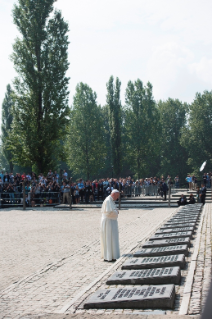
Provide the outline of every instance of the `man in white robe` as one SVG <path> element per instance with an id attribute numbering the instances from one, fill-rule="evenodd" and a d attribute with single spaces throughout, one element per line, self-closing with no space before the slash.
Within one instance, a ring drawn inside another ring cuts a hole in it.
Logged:
<path id="1" fill-rule="evenodd" d="M 118 224 L 117 220 L 118 216 L 118 211 L 116 206 L 114 202 L 116 200 L 119 198 L 120 194 L 118 190 L 114 189 L 111 193 L 104 201 L 102 205 L 101 214 L 102 212 L 101 227 L 101 257 L 106 261 L 114 261 L 120 257 L 119 241 Z"/>

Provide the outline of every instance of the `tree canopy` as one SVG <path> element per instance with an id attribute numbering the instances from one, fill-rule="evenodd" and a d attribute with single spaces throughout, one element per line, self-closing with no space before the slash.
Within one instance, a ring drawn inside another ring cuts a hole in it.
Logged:
<path id="1" fill-rule="evenodd" d="M 69 79 L 65 76 L 69 66 L 67 48 L 68 50 L 68 25 L 62 17 L 61 11 L 53 11 L 53 6 L 54 0 L 19 0 L 17 5 L 14 6 L 13 15 L 14 22 L 20 33 L 20 37 L 16 39 L 13 49 L 12 59 L 18 75 L 14 82 L 15 94 L 14 93 L 13 127 L 10 144 L 14 155 L 14 160 L 22 165 L 34 165 L 34 169 L 41 173 L 53 167 L 58 160 L 63 158 L 64 154 L 61 141 L 65 138 L 65 128 L 68 122 L 69 109 L 68 104 L 68 83 Z"/>

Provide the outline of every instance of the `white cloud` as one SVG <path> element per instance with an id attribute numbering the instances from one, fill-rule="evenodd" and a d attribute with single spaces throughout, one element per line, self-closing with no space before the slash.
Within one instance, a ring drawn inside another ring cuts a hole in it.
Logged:
<path id="1" fill-rule="evenodd" d="M 190 72 L 195 75 L 204 82 L 210 84 L 212 90 L 212 59 L 209 59 L 205 57 L 203 57 L 199 62 L 193 63 L 189 65 Z"/>

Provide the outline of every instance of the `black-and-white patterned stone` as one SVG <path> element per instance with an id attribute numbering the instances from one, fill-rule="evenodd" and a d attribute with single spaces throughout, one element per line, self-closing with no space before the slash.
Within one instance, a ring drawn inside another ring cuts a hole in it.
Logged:
<path id="1" fill-rule="evenodd" d="M 136 287 L 130 286 L 122 288 L 113 288 L 98 290 L 93 294 L 85 301 L 84 306 L 85 309 L 142 309 L 173 309 L 174 305 L 175 295 L 175 286 L 172 284 L 168 285 L 156 285 L 158 286 L 150 285 L 144 285 Z"/>
<path id="2" fill-rule="evenodd" d="M 145 248 L 159 247 L 163 247 L 177 245 L 185 244 L 189 246 L 187 247 L 190 247 L 190 238 L 188 237 L 184 237 L 186 238 L 175 238 L 171 239 L 157 240 L 148 241 L 143 244 L 142 247 Z"/>
<path id="3" fill-rule="evenodd" d="M 156 234 L 149 238 L 150 241 L 160 239 L 171 238 L 175 238 L 190 237 L 191 239 L 192 235 L 192 232 L 190 231 L 187 231 L 183 232 L 176 232 L 164 234 Z"/>
<path id="4" fill-rule="evenodd" d="M 142 269 L 155 268 L 166 267 L 179 266 L 180 268 L 184 268 L 185 266 L 185 255 L 181 254 L 177 255 L 159 256 L 152 257 L 148 257 L 132 258 L 127 259 L 122 266 L 122 269 Z"/>
<path id="5" fill-rule="evenodd" d="M 168 267 L 164 268 L 154 268 L 150 269 L 134 270 L 128 270 L 118 271 L 113 274 L 107 281 L 106 284 L 111 285 L 129 285 L 156 284 L 179 284 L 180 282 L 181 276 L 180 267 Z"/>
<path id="6" fill-rule="evenodd" d="M 183 254 L 186 256 L 188 256 L 188 246 L 186 245 L 177 245 L 175 246 L 160 247 L 150 248 L 143 248 L 132 255 L 135 257 L 144 257 L 157 256 L 161 256 L 177 254 Z"/>

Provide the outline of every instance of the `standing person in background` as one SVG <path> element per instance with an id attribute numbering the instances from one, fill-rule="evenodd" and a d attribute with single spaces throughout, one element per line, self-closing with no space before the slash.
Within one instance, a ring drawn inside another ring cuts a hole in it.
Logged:
<path id="1" fill-rule="evenodd" d="M 200 199 L 202 204 L 205 205 L 206 190 L 206 188 L 205 184 L 200 185 L 202 186 L 200 192 Z"/>
<path id="2" fill-rule="evenodd" d="M 90 191 L 90 181 L 88 180 L 86 181 L 85 190 L 85 203 L 88 204 L 89 203 Z"/>
<path id="3" fill-rule="evenodd" d="M 197 191 L 196 200 L 197 203 L 200 203 L 200 187 L 197 187 Z"/>
<path id="4" fill-rule="evenodd" d="M 162 189 L 164 197 L 164 199 L 162 200 L 166 201 L 166 196 L 168 189 L 168 187 L 163 178 L 162 181 Z"/>
<path id="5" fill-rule="evenodd" d="M 178 175 L 174 178 L 175 184 L 175 188 L 179 188 L 179 176 Z"/>
<path id="6" fill-rule="evenodd" d="M 196 178 L 193 174 L 192 179 L 192 189 L 195 190 L 196 190 L 196 186 L 195 181 Z"/>
<path id="7" fill-rule="evenodd" d="M 84 189 L 84 183 L 82 179 L 82 177 L 79 181 L 78 185 L 79 191 L 79 195 L 81 199 L 82 204 L 83 203 Z"/>
<path id="8" fill-rule="evenodd" d="M 207 180 L 207 174 L 205 172 L 203 176 L 202 175 L 203 183 L 205 186 L 206 188 Z"/>
<path id="9" fill-rule="evenodd" d="M 192 176 L 191 178 L 190 174 L 188 174 L 185 180 L 187 181 L 188 185 L 188 189 L 191 190 L 192 190 Z"/>
<path id="10" fill-rule="evenodd" d="M 101 224 L 101 257 L 104 258 L 104 261 L 110 261 L 108 262 L 114 261 L 120 257 L 119 239 L 118 224 L 117 220 L 119 212 L 115 205 L 115 201 L 119 198 L 120 194 L 118 190 L 114 189 L 110 195 L 104 200 L 101 211 L 102 215 Z"/>

